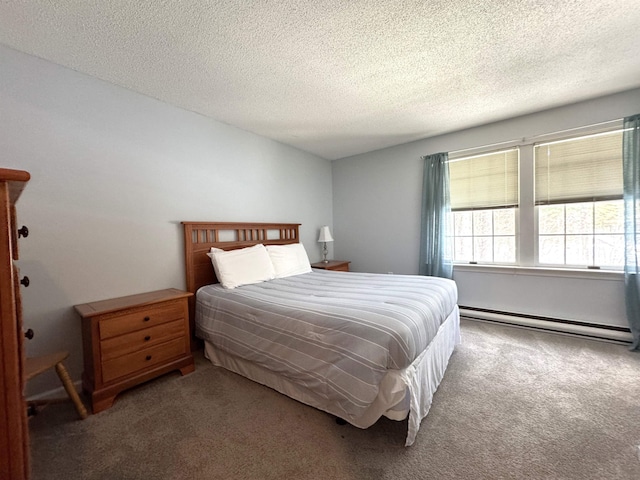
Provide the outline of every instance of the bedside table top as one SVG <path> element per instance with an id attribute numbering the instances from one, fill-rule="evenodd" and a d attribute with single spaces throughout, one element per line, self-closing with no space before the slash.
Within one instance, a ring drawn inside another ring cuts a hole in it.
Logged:
<path id="1" fill-rule="evenodd" d="M 92 302 L 87 303 L 75 306 L 75 309 L 81 317 L 85 318 L 120 310 L 130 307 L 137 306 L 141 306 L 169 300 L 192 296 L 192 293 L 173 288 L 156 291 Z"/>
<path id="2" fill-rule="evenodd" d="M 313 268 L 328 269 L 334 269 L 341 266 L 347 265 L 351 263 L 350 261 L 340 260 L 330 260 L 327 262 L 322 262 L 322 261 L 311 264 L 312 269 Z"/>

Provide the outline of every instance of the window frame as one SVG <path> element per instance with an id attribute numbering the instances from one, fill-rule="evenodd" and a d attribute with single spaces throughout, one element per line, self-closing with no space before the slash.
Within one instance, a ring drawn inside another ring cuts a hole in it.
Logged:
<path id="1" fill-rule="evenodd" d="M 615 131 L 623 128 L 622 118 L 612 121 L 535 136 L 518 140 L 498 143 L 486 146 L 449 152 L 449 158 L 454 160 L 465 157 L 487 154 L 514 148 L 518 149 L 518 191 L 519 197 L 515 215 L 516 259 L 514 264 L 487 262 L 470 263 L 469 261 L 458 262 L 454 261 L 456 267 L 516 268 L 563 272 L 590 272 L 585 275 L 591 275 L 600 272 L 609 272 L 617 275 L 623 271 L 623 267 L 603 266 L 596 268 L 592 266 L 560 265 L 540 264 L 539 259 L 539 220 L 538 209 L 535 203 L 535 163 L 534 154 L 535 146 L 541 143 L 552 142 Z"/>
<path id="2" fill-rule="evenodd" d="M 624 266 L 602 265 L 595 265 L 595 251 L 593 261 L 591 265 L 562 264 L 549 264 L 540 262 L 540 253 L 539 249 L 540 245 L 539 216 L 540 206 L 548 204 L 562 205 L 566 209 L 567 205 L 585 203 L 589 200 L 581 201 L 577 200 L 565 202 L 559 202 L 537 203 L 535 200 L 535 193 L 536 187 L 535 180 L 536 176 L 535 167 L 535 150 L 537 146 L 553 143 L 575 140 L 586 137 L 606 136 L 616 132 L 622 132 L 623 129 L 622 120 L 609 123 L 608 128 L 601 128 L 601 125 L 597 126 L 590 132 L 588 126 L 578 132 L 571 134 L 563 134 L 561 133 L 548 135 L 543 141 L 537 141 L 528 146 L 531 152 L 531 164 L 532 180 L 529 187 L 532 188 L 532 200 L 534 212 L 534 250 L 535 254 L 534 259 L 534 266 L 545 268 L 598 270 L 622 271 Z M 595 197 L 590 200 L 591 202 L 612 200 L 613 198 L 606 197 L 598 198 Z M 565 226 L 565 249 L 564 256 L 566 262 L 566 239 L 567 235 Z M 591 235 L 595 235 L 595 224 Z M 620 142 L 620 154 L 622 149 L 622 142 Z M 622 163 L 622 155 L 620 155 L 620 160 Z M 622 195 L 617 199 L 621 199 Z"/>
<path id="3" fill-rule="evenodd" d="M 466 209 L 460 209 L 452 210 L 451 226 L 452 230 L 451 234 L 452 242 L 455 242 L 455 222 L 453 214 L 456 212 L 470 212 L 496 210 L 506 208 L 514 208 L 514 235 L 515 257 L 514 262 L 503 262 L 471 260 L 472 261 L 455 261 L 455 243 L 452 246 L 454 265 L 485 265 L 508 266 L 519 266 L 519 223 L 520 197 L 520 186 L 521 152 L 518 145 L 508 143 L 502 146 L 496 146 L 484 148 L 478 150 L 472 149 L 471 153 L 468 151 L 461 151 L 450 153 L 448 161 L 451 162 L 461 161 L 467 158 L 479 157 L 483 157 L 510 151 L 515 149 L 516 159 L 516 180 L 518 191 L 516 205 L 502 206 L 477 207 Z M 472 250 L 475 248 L 475 236 L 471 235 L 473 245 Z M 495 240 L 495 234 L 492 233 L 490 237 Z M 493 218 L 492 220 L 492 232 L 494 231 Z M 500 238 L 506 235 L 496 235 Z M 495 250 L 491 253 L 495 256 Z M 478 235 L 484 237 L 488 235 Z M 493 243 L 495 249 L 495 241 Z"/>

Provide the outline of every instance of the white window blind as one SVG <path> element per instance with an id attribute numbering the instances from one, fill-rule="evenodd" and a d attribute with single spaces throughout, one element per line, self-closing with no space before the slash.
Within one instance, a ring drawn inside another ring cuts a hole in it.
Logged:
<path id="1" fill-rule="evenodd" d="M 519 151 L 517 148 L 492 153 L 449 160 L 451 210 L 460 210 L 483 209 L 517 206 L 519 197 L 518 190 L 518 169 Z"/>
<path id="2" fill-rule="evenodd" d="M 543 204 L 566 203 L 617 199 L 622 198 L 622 130 L 615 131 L 560 141 L 540 144 L 534 146 L 535 170 L 535 203 L 539 205 Z"/>

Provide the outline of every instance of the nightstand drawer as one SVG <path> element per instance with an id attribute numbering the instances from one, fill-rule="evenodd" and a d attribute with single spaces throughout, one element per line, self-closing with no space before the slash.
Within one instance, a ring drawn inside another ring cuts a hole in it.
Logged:
<path id="1" fill-rule="evenodd" d="M 183 337 L 142 350 L 138 351 L 104 362 L 102 368 L 102 372 L 103 382 L 106 383 L 164 362 L 178 356 L 183 355 L 187 348 L 186 342 L 187 338 Z"/>
<path id="2" fill-rule="evenodd" d="M 113 317 L 99 320 L 99 331 L 101 340 L 124 334 L 179 319 L 184 319 L 184 311 L 182 303 L 169 303 L 143 307 L 133 309 Z"/>
<path id="3" fill-rule="evenodd" d="M 101 358 L 103 362 L 165 342 L 173 338 L 184 337 L 185 324 L 183 319 L 179 319 L 153 327 L 114 337 L 108 339 L 100 342 Z"/>

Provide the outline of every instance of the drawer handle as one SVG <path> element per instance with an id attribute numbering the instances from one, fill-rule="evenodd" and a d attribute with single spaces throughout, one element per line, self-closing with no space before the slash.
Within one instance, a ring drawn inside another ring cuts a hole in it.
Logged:
<path id="1" fill-rule="evenodd" d="M 145 342 L 146 341 L 149 341 L 151 338 L 152 337 L 148 335 L 144 337 Z"/>
<path id="2" fill-rule="evenodd" d="M 30 283 L 29 277 L 28 276 L 24 276 L 20 281 L 20 285 L 21 283 L 24 287 L 28 287 Z"/>
<path id="3" fill-rule="evenodd" d="M 147 361 L 151 360 L 152 356 L 151 355 L 147 355 L 146 358 Z"/>
<path id="4" fill-rule="evenodd" d="M 151 317 L 148 316 L 144 317 L 145 318 L 142 320 L 146 322 L 150 320 L 150 318 Z"/>
<path id="5" fill-rule="evenodd" d="M 34 338 L 34 332 L 30 327 L 25 333 L 24 331 L 24 336 L 28 339 L 30 340 Z"/>
<path id="6" fill-rule="evenodd" d="M 25 226 L 23 226 L 19 229 L 18 230 L 18 236 L 20 237 L 24 237 L 24 238 L 28 237 L 29 233 L 29 229 Z"/>

